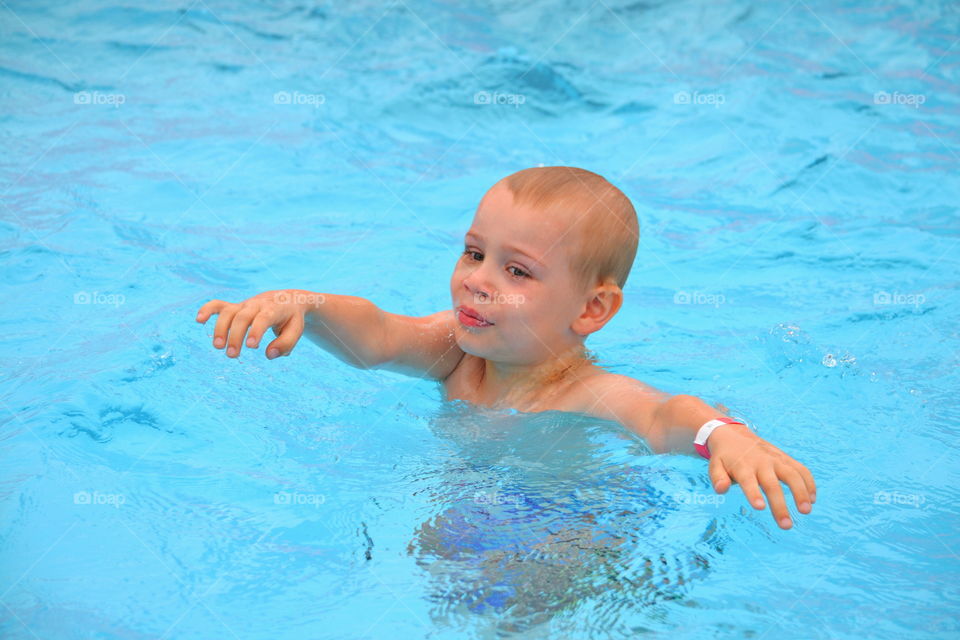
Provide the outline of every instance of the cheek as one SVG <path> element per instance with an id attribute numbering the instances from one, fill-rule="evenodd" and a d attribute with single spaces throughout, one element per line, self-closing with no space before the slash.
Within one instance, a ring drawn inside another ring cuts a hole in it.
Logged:
<path id="1" fill-rule="evenodd" d="M 536 326 L 543 332 L 553 333 L 563 331 L 565 319 L 571 314 L 570 305 L 564 300 L 540 292 L 539 296 L 527 293 L 519 294 L 523 302 L 515 307 L 510 305 L 511 312 L 523 315 L 525 322 L 531 326 Z"/>
<path id="2" fill-rule="evenodd" d="M 463 279 L 464 275 L 463 260 L 459 260 L 455 263 L 450 280 L 450 285 L 451 291 L 455 291 L 460 283 Z"/>
<path id="3" fill-rule="evenodd" d="M 501 310 L 500 314 L 504 321 L 508 322 L 512 330 L 516 329 L 517 335 L 529 337 L 534 340 L 533 332 L 538 335 L 551 332 L 547 327 L 555 322 L 555 311 L 548 299 L 530 292 L 529 289 L 520 290 L 515 289 L 500 293 L 501 300 L 499 306 Z"/>

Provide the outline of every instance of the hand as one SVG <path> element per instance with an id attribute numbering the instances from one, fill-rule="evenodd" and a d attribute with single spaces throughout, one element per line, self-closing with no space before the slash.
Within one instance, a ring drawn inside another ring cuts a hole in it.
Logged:
<path id="1" fill-rule="evenodd" d="M 763 510 L 764 502 L 760 489 L 765 493 L 770 503 L 772 515 L 782 529 L 790 529 L 792 524 L 780 482 L 785 482 L 789 486 L 799 511 L 805 514 L 809 513 L 816 498 L 816 488 L 812 474 L 806 467 L 773 445 L 759 437 L 746 426 L 738 424 L 729 424 L 716 429 L 709 438 L 707 445 L 710 451 L 709 473 L 717 493 L 725 493 L 731 484 L 731 479 L 739 484 L 742 490 L 755 509 Z"/>
<path id="2" fill-rule="evenodd" d="M 303 333 L 305 308 L 300 300 L 300 292 L 293 290 L 277 290 L 263 293 L 237 304 L 216 300 L 209 301 L 200 308 L 196 320 L 203 325 L 212 314 L 219 314 L 214 333 L 213 346 L 218 349 L 227 346 L 227 357 L 238 357 L 244 336 L 249 328 L 246 347 L 257 348 L 263 335 L 268 328 L 273 328 L 276 339 L 267 346 L 266 357 L 270 359 L 289 354 Z"/>

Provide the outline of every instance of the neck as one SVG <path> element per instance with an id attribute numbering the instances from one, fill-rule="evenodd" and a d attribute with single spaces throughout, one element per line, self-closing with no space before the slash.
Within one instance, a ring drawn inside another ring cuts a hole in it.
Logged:
<path id="1" fill-rule="evenodd" d="M 484 373 L 479 386 L 480 397 L 488 399 L 488 405 L 495 407 L 509 407 L 523 410 L 524 406 L 534 404 L 555 386 L 567 380 L 586 363 L 591 362 L 582 344 L 575 344 L 565 351 L 540 362 L 525 364 L 500 363 L 487 359 L 484 365 Z"/>

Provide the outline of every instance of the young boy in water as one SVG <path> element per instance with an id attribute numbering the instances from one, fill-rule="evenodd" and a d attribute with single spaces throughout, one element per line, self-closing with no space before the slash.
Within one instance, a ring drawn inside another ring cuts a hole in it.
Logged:
<path id="1" fill-rule="evenodd" d="M 716 492 L 723 493 L 736 481 L 755 509 L 764 509 L 764 492 L 776 521 L 783 530 L 792 526 L 780 482 L 788 484 L 800 513 L 809 513 L 816 498 L 813 476 L 806 467 L 737 422 L 692 395 L 667 395 L 637 380 L 605 371 L 591 360 L 585 348 L 585 337 L 601 329 L 620 309 L 624 286 L 638 248 L 639 224 L 630 199 L 600 175 L 573 167 L 540 167 L 519 171 L 499 181 L 483 196 L 466 236 L 464 251 L 454 269 L 451 281 L 452 308 L 420 318 L 387 313 L 363 298 L 293 290 L 269 291 L 237 304 L 212 299 L 201 307 L 196 320 L 204 324 L 212 314 L 219 314 L 214 333 L 214 348 L 227 348 L 228 357 L 238 357 L 245 334 L 247 347 L 256 348 L 270 327 L 277 337 L 266 348 L 267 359 L 289 354 L 303 333 L 345 362 L 361 368 L 383 368 L 442 381 L 447 400 L 460 399 L 480 405 L 530 411 L 563 410 L 615 421 L 646 439 L 655 452 L 697 453 L 709 459 L 709 473 Z"/>

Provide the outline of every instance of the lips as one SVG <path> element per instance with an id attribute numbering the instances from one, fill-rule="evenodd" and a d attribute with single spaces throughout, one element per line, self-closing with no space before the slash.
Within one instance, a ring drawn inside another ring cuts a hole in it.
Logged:
<path id="1" fill-rule="evenodd" d="M 474 309 L 466 306 L 461 306 L 457 308 L 457 317 L 461 323 L 468 326 L 479 327 L 493 326 L 495 324 L 487 319 Z"/>

